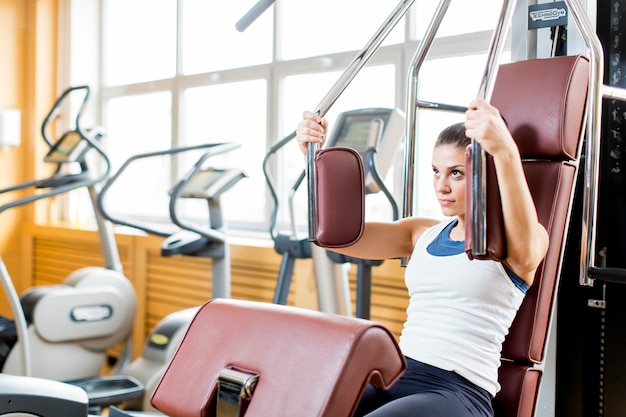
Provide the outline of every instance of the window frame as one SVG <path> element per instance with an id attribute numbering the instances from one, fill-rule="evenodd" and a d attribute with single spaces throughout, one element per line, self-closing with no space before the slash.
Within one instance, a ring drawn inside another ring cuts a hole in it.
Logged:
<path id="1" fill-rule="evenodd" d="M 273 4 L 274 28 L 272 61 L 267 64 L 188 75 L 182 74 L 182 68 L 180 2 L 178 2 L 177 34 L 178 32 L 176 73 L 173 78 L 115 86 L 102 85 L 101 64 L 89 75 L 74 73 L 71 60 L 77 53 L 71 41 L 72 26 L 60 39 L 60 56 L 65 57 L 65 61 L 61 62 L 60 80 L 66 80 L 60 85 L 72 85 L 85 80 L 96 85 L 92 106 L 92 119 L 99 123 L 106 119 L 103 109 L 106 101 L 120 96 L 150 93 L 160 91 L 171 91 L 172 120 L 171 145 L 176 146 L 181 143 L 182 96 L 186 88 L 264 78 L 267 83 L 267 111 L 265 145 L 267 150 L 284 136 L 279 136 L 282 124 L 281 84 L 285 77 L 290 75 L 330 71 L 343 71 L 355 58 L 359 51 L 349 51 L 286 61 L 278 59 L 276 37 L 278 21 L 280 17 L 280 2 Z M 407 69 L 420 42 L 413 37 L 416 18 L 412 10 L 405 15 L 404 40 L 399 44 L 381 46 L 370 59 L 366 66 L 389 64 L 395 65 L 395 106 L 401 109 L 406 107 L 406 91 Z M 478 32 L 435 39 L 426 59 L 433 59 L 485 53 L 490 42 L 492 30 Z M 96 20 L 93 26 L 97 32 L 98 46 L 98 61 L 102 63 L 102 0 L 61 0 L 60 19 L 71 22 L 72 16 L 72 3 L 89 1 L 99 12 L 91 13 L 90 17 Z M 228 227 L 236 234 L 268 234 L 270 215 L 274 207 L 267 188 L 265 192 L 265 222 L 252 228 L 246 224 L 242 230 L 237 223 L 229 222 Z M 397 196 L 403 196 L 402 184 L 403 167 L 395 166 L 393 171 L 396 187 L 392 192 Z M 270 163 L 270 174 L 283 187 L 291 187 L 290 183 L 282 185 L 276 163 Z M 177 181 L 179 169 L 177 161 L 173 159 L 170 175 L 172 182 Z M 319 99 L 323 98 L 327 91 L 320 91 Z"/>

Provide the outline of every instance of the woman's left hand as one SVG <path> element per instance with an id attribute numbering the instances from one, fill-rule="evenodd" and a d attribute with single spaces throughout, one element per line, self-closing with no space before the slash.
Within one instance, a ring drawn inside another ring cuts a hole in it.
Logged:
<path id="1" fill-rule="evenodd" d="M 465 115 L 466 117 L 465 125 L 467 137 L 477 140 L 486 152 L 496 157 L 499 153 L 508 152 L 517 149 L 516 145 L 503 118 L 498 110 L 483 99 L 477 98 L 470 103 Z"/>

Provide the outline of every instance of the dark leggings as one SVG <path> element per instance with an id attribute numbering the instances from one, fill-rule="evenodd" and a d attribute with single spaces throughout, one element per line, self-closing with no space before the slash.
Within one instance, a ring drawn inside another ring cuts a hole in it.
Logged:
<path id="1" fill-rule="evenodd" d="M 476 386 L 454 372 L 445 371 L 406 357 L 408 366 L 407 371 L 387 392 L 372 385 L 368 385 L 354 416 L 359 417 L 365 416 L 370 417 L 493 417 L 493 411 L 491 403 L 491 395 L 486 391 Z"/>

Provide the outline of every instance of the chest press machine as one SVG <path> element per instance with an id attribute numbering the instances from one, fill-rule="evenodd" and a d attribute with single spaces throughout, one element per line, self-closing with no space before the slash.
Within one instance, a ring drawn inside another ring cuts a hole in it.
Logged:
<path id="1" fill-rule="evenodd" d="M 390 384 L 404 371 L 404 361 L 392 337 L 378 325 L 361 319 L 328 315 L 290 307 L 214 299 L 199 310 L 152 398 L 153 404 L 170 417 L 213 416 L 351 416 L 367 380 L 385 387 Z M 486 73 L 487 85 L 483 92 L 501 110 L 520 148 L 529 185 L 537 206 L 540 221 L 550 232 L 550 248 L 505 342 L 500 378 L 502 389 L 494 401 L 497 417 L 530 417 L 535 414 L 549 327 L 551 319 L 581 148 L 581 131 L 586 131 L 585 178 L 586 228 L 593 226 L 597 154 L 599 109 L 602 59 L 578 1 L 566 1 L 576 23 L 590 45 L 590 57 L 577 56 L 532 60 L 504 65 L 495 74 L 498 46 L 493 47 Z M 468 255 L 477 258 L 504 256 L 506 249 L 494 238 L 500 234 L 497 216 L 499 199 L 494 193 L 489 157 L 474 144 L 467 158 L 473 174 L 470 179 L 472 187 L 471 211 L 476 220 L 466 231 Z M 407 108 L 414 110 L 417 103 L 414 90 L 417 74 L 449 1 L 441 1 L 428 33 L 413 60 Z M 347 72 L 360 68 L 389 26 L 410 7 L 412 1 L 403 1 Z M 407 119 L 407 197 L 411 196 L 415 131 L 415 111 L 409 111 Z M 584 240 L 582 275 L 586 276 L 590 270 L 599 278 L 601 270 L 589 263 L 590 242 Z M 506 28 L 507 16 L 516 3 L 504 1 L 503 10 L 495 37 L 501 37 Z M 315 152 L 309 152 L 309 179 L 315 187 Z M 324 222 L 327 208 L 314 206 L 312 219 Z M 351 79 L 350 75 L 338 82 L 330 97 L 340 92 Z M 405 216 L 411 215 L 411 198 L 405 198 Z M 322 115 L 332 101 L 325 99 L 319 110 Z M 207 323 L 221 323 L 219 330 Z M 346 391 L 346 385 L 356 388 Z"/>
<path id="2" fill-rule="evenodd" d="M 581 147 L 582 129 L 586 115 L 593 114 L 595 56 L 590 66 L 586 58 L 579 56 L 534 60 L 510 64 L 494 70 L 503 31 L 514 4 L 505 2 L 486 74 L 486 84 L 481 92 L 486 95 L 491 90 L 491 102 L 499 108 L 509 124 L 524 159 L 525 170 L 541 222 L 550 232 L 550 249 L 537 275 L 536 281 L 526 299 L 505 343 L 500 378 L 502 389 L 494 401 L 497 416 L 533 416 L 536 407 L 548 334 L 556 291 Z M 470 200 L 472 213 L 477 217 L 478 228 L 468 228 L 466 243 L 479 245 L 468 247 L 468 254 L 474 258 L 486 258 L 504 256 L 506 249 L 501 238 L 501 225 L 492 224 L 498 210 L 491 205 L 499 203 L 488 157 L 474 146 L 467 162 L 475 174 L 470 178 L 473 196 Z M 154 405 L 172 416 L 192 416 L 191 410 L 179 408 L 181 402 L 174 399 L 174 386 L 179 393 L 184 359 L 182 355 L 170 364 L 171 380 L 167 372 L 153 398 Z M 334 222 L 331 227 L 343 226 L 353 214 L 342 211 L 345 201 L 332 205 L 317 204 L 320 197 L 313 195 L 311 220 L 314 241 L 318 222 Z M 258 390 L 263 381 L 263 373 L 242 378 L 242 390 L 232 415 L 265 416 L 271 408 L 260 410 L 267 403 L 261 399 L 255 404 L 245 384 L 251 380 Z M 309 155 L 309 173 L 310 189 L 324 194 L 317 181 L 316 148 Z M 213 392 L 209 401 L 199 405 L 205 410 L 220 410 L 220 383 L 207 385 Z M 415 133 L 414 112 L 408 112 L 407 129 L 407 158 L 412 159 Z M 300 415 L 350 415 L 319 405 L 314 414 L 300 409 Z M 412 87 L 429 42 L 428 38 L 414 60 Z M 435 31 L 448 3 L 442 2 L 432 25 Z M 291 312 L 286 309 L 278 327 L 291 319 Z M 409 107 L 415 109 L 418 100 L 409 93 Z M 378 376 L 376 364 L 361 364 Z M 329 397 L 334 398 L 337 387 L 329 383 Z M 407 165 L 407 178 L 411 178 L 413 164 L 411 160 Z M 579 9 L 574 5 L 571 10 L 583 23 Z M 410 205 L 406 207 L 411 198 L 405 198 L 405 214 L 410 215 Z M 319 114 L 324 115 L 324 108 L 320 105 Z M 354 172 L 346 172 L 346 177 L 354 176 Z M 345 213 L 346 217 L 336 218 L 339 213 Z M 270 413 L 274 415 L 287 415 L 291 413 Z M 344 176 L 334 178 L 341 183 Z M 262 322 L 267 331 L 269 323 Z M 247 362 L 248 369 L 256 367 Z M 317 340 L 325 340 L 321 333 Z M 272 346 L 269 337 L 266 345 Z M 294 391 L 292 386 L 285 393 Z M 308 352 L 311 347 L 301 348 Z M 358 401 L 358 394 L 352 405 Z"/>
<path id="3" fill-rule="evenodd" d="M 352 415 L 360 393 L 350 400 L 342 388 L 346 385 L 340 374 L 334 374 L 327 386 L 327 397 L 316 397 L 310 391 L 328 371 L 318 366 L 331 360 L 338 361 L 333 365 L 349 375 L 357 371 L 351 368 L 364 366 L 362 375 L 379 377 L 371 380 L 385 386 L 394 380 L 379 379 L 382 374 L 402 372 L 402 359 L 391 340 L 372 341 L 364 337 L 356 337 L 351 348 L 355 351 L 345 359 L 329 356 L 325 349 L 331 345 L 330 338 L 338 324 L 331 318 L 314 340 L 301 337 L 302 330 L 312 318 L 293 309 L 267 311 L 265 306 L 235 304 L 224 308 L 224 313 L 217 313 L 221 305 L 209 303 L 206 311 L 199 313 L 198 324 L 192 327 L 157 388 L 152 400 L 158 409 L 173 417 L 189 417 L 197 414 L 197 410 L 217 410 L 217 417 L 227 404 L 234 408 L 232 416 L 296 415 L 317 415 L 321 416 Z M 553 304 L 577 165 L 578 146 L 585 107 L 588 78 L 588 60 L 579 56 L 510 63 L 500 68 L 491 101 L 501 108 L 525 159 L 524 165 L 530 188 L 537 205 L 540 221 L 550 232 L 550 250 L 524 302 L 504 346 L 500 380 L 502 389 L 494 401 L 497 417 L 530 417 L 534 415 Z M 200 323 L 209 321 L 211 307 L 216 317 L 242 316 L 223 330 L 239 340 L 225 350 Z M 264 400 L 270 394 L 265 391 L 273 384 L 293 378 L 294 372 L 308 399 L 318 398 L 314 404 L 303 402 L 296 387 L 275 388 L 289 394 L 279 400 Z M 503 256 L 505 250 L 489 237 L 497 235 L 498 226 L 490 223 L 487 228 L 487 254 L 473 257 Z M 492 198 L 494 179 L 488 174 L 487 212 L 491 220 L 499 202 L 497 194 Z M 211 377 L 193 377 L 189 371 L 191 362 L 197 364 L 199 359 Z M 359 349 L 371 348 L 380 342 L 381 353 L 388 355 L 381 363 L 379 354 L 369 353 L 363 357 L 358 356 Z M 234 377 L 238 382 L 228 381 L 228 376 L 221 372 L 220 366 L 228 370 L 231 366 L 252 371 L 242 371 Z M 231 384 L 237 385 L 235 401 L 231 401 L 222 393 Z M 287 355 L 281 348 L 284 336 L 293 341 Z M 315 382 L 306 377 L 310 365 L 305 357 L 310 358 L 317 370 L 311 377 Z M 536 92 L 544 92 L 544 105 L 536 106 Z M 245 342 L 249 337 L 257 342 L 252 355 Z M 317 218 L 323 222 L 328 206 L 321 206 Z M 180 400 L 181 392 L 194 392 L 193 396 Z M 206 345 L 207 338 L 216 342 L 215 348 Z M 520 100 L 510 102 L 511 92 Z M 394 363 L 401 364 L 392 369 L 384 367 Z M 293 365 L 284 368 L 280 365 L 286 361 Z M 536 117 L 550 111 L 551 117 Z M 340 404 L 332 402 L 339 397 L 344 397 Z M 293 397 L 294 405 L 286 398 Z M 259 349 L 267 353 L 258 355 Z"/>
<path id="4" fill-rule="evenodd" d="M 581 135 L 585 115 L 593 113 L 588 106 L 594 99 L 592 68 L 587 59 L 579 56 L 534 60 L 504 65 L 498 72 L 495 63 L 502 41 L 501 36 L 514 4 L 505 2 L 490 57 L 483 94 L 491 90 L 491 100 L 503 113 L 520 148 L 531 191 L 536 202 L 540 220 L 550 233 L 550 249 L 505 343 L 500 378 L 502 389 L 495 400 L 497 416 L 533 416 L 536 408 L 546 344 L 556 291 L 580 151 Z M 475 258 L 503 257 L 506 250 L 502 245 L 501 225 L 492 224 L 498 210 L 491 205 L 499 203 L 488 157 L 474 146 L 467 162 L 475 174 L 470 178 L 473 196 L 470 200 L 472 213 L 476 212 L 478 228 L 468 228 L 466 242 L 479 244 L 476 248 L 468 246 L 468 254 Z M 153 398 L 154 405 L 171 416 L 191 416 L 195 413 L 174 398 L 183 380 L 186 348 L 183 340 L 181 355 L 174 358 Z M 262 372 L 241 375 L 241 390 L 231 415 L 259 416 L 264 415 L 292 415 L 288 412 L 277 413 L 263 398 L 255 404 L 252 387 L 260 388 L 264 378 Z M 354 215 L 342 209 L 346 204 L 343 200 L 335 205 L 319 204 L 320 195 L 311 196 L 313 213 L 310 217 L 313 241 L 319 226 L 316 222 L 324 222 L 323 228 L 343 227 Z M 220 412 L 222 382 L 215 375 L 206 386 L 212 393 L 208 401 L 195 405 L 205 410 Z M 316 148 L 309 155 L 309 173 L 310 189 L 323 194 L 324 190 L 318 183 L 317 161 Z M 317 405 L 316 412 L 304 408 L 299 410 L 299 415 L 351 415 L 334 410 L 332 401 Z M 412 159 L 415 128 L 414 112 L 408 112 L 407 129 L 407 158 Z M 413 74 L 415 79 L 430 42 L 427 38 L 424 47 L 417 52 Z M 351 185 L 355 174 L 349 161 L 342 175 L 334 178 Z M 290 321 L 292 312 L 285 308 L 278 325 L 286 332 L 285 324 Z M 435 31 L 448 4 L 442 2 L 432 25 Z M 368 375 L 380 375 L 379 364 L 363 364 L 369 371 Z M 267 362 L 241 364 L 243 368 L 265 367 L 272 359 L 264 358 Z M 329 399 L 339 395 L 335 385 L 329 384 Z M 409 108 L 415 108 L 418 100 L 409 93 Z M 269 323 L 260 319 L 265 331 L 271 332 Z M 235 363 L 236 353 L 230 352 L 228 363 Z M 353 411 L 359 395 L 346 407 Z M 312 347 L 307 344 L 298 348 L 310 353 Z M 407 177 L 411 178 L 413 164 L 410 160 Z M 315 357 L 324 361 L 329 358 L 316 352 Z M 283 392 L 292 394 L 295 387 L 291 386 Z M 272 338 L 268 336 L 267 347 L 272 346 Z M 321 332 L 317 340 L 323 341 L 325 335 Z M 357 339 L 353 348 L 358 348 L 361 341 Z M 325 109 L 320 105 L 319 113 L 323 115 Z M 324 342 L 319 342 L 316 347 L 321 349 Z M 360 204 L 354 201 L 347 204 L 351 206 Z M 406 197 L 405 205 L 412 200 Z M 352 364 L 345 362 L 336 366 Z M 486 220 L 489 212 L 489 226 Z M 575 14 L 580 12 L 574 7 Z"/>

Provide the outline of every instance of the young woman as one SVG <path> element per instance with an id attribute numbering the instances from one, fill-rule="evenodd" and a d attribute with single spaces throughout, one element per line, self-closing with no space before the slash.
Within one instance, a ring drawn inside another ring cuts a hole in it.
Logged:
<path id="1" fill-rule="evenodd" d="M 491 401 L 499 389 L 497 378 L 502 342 L 547 250 L 548 238 L 546 230 L 539 224 L 535 207 L 523 171 L 518 149 L 498 110 L 482 99 L 476 99 L 468 106 L 465 122 L 449 126 L 440 133 L 432 153 L 433 184 L 443 213 L 448 219 L 443 221 L 414 217 L 388 223 L 367 221 L 361 238 L 352 246 L 332 250 L 351 256 L 367 259 L 383 259 L 411 257 L 404 275 L 410 298 L 407 316 L 399 343 L 408 363 L 408 370 L 388 392 L 369 385 L 355 415 L 373 417 L 460 417 L 493 416 Z M 470 140 L 475 138 L 494 159 L 502 201 L 508 257 L 502 262 L 469 260 L 464 251 L 466 181 L 465 176 L 465 150 Z M 325 143 L 328 122 L 311 112 L 305 112 L 296 132 L 299 145 L 306 154 L 307 142 Z"/>

